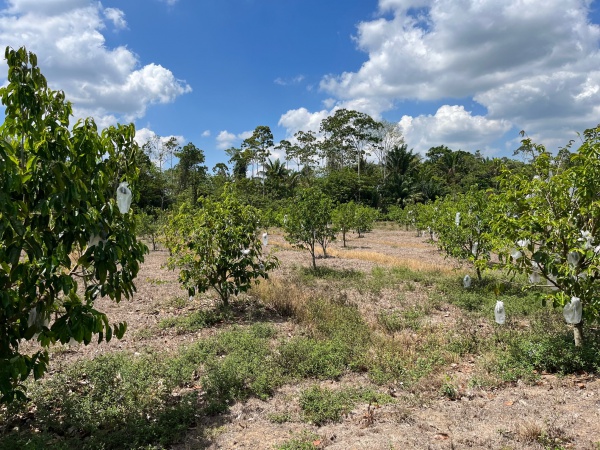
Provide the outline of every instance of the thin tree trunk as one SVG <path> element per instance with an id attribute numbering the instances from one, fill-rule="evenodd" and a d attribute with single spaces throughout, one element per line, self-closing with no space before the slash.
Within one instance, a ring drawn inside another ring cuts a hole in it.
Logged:
<path id="1" fill-rule="evenodd" d="M 578 322 L 580 323 L 574 324 L 573 329 L 574 339 L 575 345 L 576 347 L 580 347 L 582 346 L 584 341 L 583 330 L 583 321 Z"/>

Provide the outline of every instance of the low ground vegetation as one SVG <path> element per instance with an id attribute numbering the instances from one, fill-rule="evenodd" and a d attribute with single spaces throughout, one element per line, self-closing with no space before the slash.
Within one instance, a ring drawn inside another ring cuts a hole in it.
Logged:
<path id="1" fill-rule="evenodd" d="M 523 290 L 518 277 L 509 284 L 500 273 L 488 270 L 482 281 L 465 290 L 460 280 L 467 266 L 449 274 L 371 263 L 364 267 L 342 256 L 328 259 L 330 264 L 311 269 L 300 252 L 277 246 L 284 240 L 273 233 L 273 250 L 284 263 L 275 275 L 232 300 L 227 311 L 210 302 L 210 295 L 190 301 L 184 296 L 160 299 L 151 309 L 165 310 L 152 328 L 137 336 L 143 351 L 113 351 L 91 359 L 78 357 L 51 367 L 51 374 L 39 382 L 27 384 L 29 401 L 9 404 L 0 411 L 0 448 L 169 448 L 183 441 L 183 448 L 234 447 L 235 435 L 228 423 L 234 423 L 237 410 L 256 401 L 262 402 L 263 438 L 252 445 L 256 448 L 319 448 L 360 441 L 359 430 L 395 423 L 400 425 L 418 422 L 420 407 L 443 408 L 444 402 L 463 402 L 511 391 L 514 387 L 543 385 L 551 374 L 588 380 L 576 383 L 591 383 L 600 369 L 600 332 L 592 326 L 585 329 L 591 345 L 575 348 L 560 312 L 541 305 L 535 290 Z M 549 425 L 533 421 L 516 426 L 507 416 L 505 429 L 484 432 L 488 443 L 507 448 L 566 448 L 569 444 L 594 445 L 600 435 L 571 435 L 559 424 Z M 504 327 L 493 323 L 493 308 L 498 298 L 506 303 L 509 317 Z M 156 339 L 189 339 L 169 352 L 151 344 Z M 177 287 L 158 272 L 147 283 L 155 288 Z M 401 243 L 406 234 L 392 229 L 378 234 Z M 458 439 L 458 431 L 429 436 L 433 440 Z M 332 439 L 327 430 L 344 425 L 347 434 Z M 351 243 L 376 245 L 376 237 L 354 238 Z M 72 352 L 55 350 L 52 357 L 58 360 Z M 412 448 L 422 448 L 424 440 L 415 440 Z M 379 440 L 376 448 L 391 448 Z"/>

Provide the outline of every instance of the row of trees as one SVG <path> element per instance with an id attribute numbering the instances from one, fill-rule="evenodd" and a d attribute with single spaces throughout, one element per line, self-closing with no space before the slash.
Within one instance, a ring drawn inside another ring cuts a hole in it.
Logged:
<path id="1" fill-rule="evenodd" d="M 311 131 L 298 131 L 292 140 L 283 140 L 276 144 L 269 126 L 258 126 L 249 138 L 245 139 L 239 148 L 227 148 L 228 163 L 220 162 L 209 171 L 205 164 L 205 154 L 191 142 L 180 148 L 173 140 L 165 142 L 155 137 L 145 144 L 138 158 L 143 190 L 141 207 L 163 209 L 182 201 L 197 202 L 199 197 L 218 196 L 223 192 L 225 184 L 232 183 L 237 193 L 249 203 L 261 209 L 273 207 L 276 202 L 291 198 L 301 189 L 316 185 L 336 202 L 343 203 L 353 201 L 384 209 L 394 205 L 401 206 L 430 201 L 452 193 L 466 192 L 474 185 L 481 189 L 498 187 L 493 184 L 503 165 L 520 170 L 525 168 L 524 163 L 506 158 L 492 159 L 460 150 L 454 151 L 444 146 L 432 147 L 423 158 L 407 147 L 397 124 L 376 121 L 366 114 L 351 110 L 341 109 L 321 122 L 319 136 Z M 284 159 L 275 159 L 272 154 L 276 151 L 284 154 Z M 166 171 L 163 164 L 168 160 L 172 162 Z M 172 164 L 174 156 L 178 164 Z"/>
<path id="2" fill-rule="evenodd" d="M 526 275 L 530 285 L 542 289 L 544 301 L 565 308 L 565 316 L 574 326 L 574 339 L 577 346 L 583 343 L 583 320 L 596 321 L 600 318 L 600 294 L 597 281 L 600 276 L 600 245 L 596 246 L 600 237 L 600 128 L 585 131 L 583 145 L 574 153 L 563 151 L 554 157 L 544 147 L 524 138 L 520 150 L 531 155 L 531 162 L 524 167 L 517 165 L 505 165 L 493 182 L 495 186 L 480 190 L 475 186 L 463 193 L 457 192 L 427 203 L 419 203 L 402 208 L 390 208 L 389 215 L 400 222 L 429 232 L 431 237 L 446 254 L 473 262 L 479 281 L 494 252 L 509 271 Z M 309 251 L 314 269 L 318 247 L 327 257 L 327 248 L 340 231 L 345 246 L 345 232 L 355 228 L 359 234 L 369 229 L 377 213 L 373 208 L 352 202 L 336 203 L 332 197 L 316 186 L 299 191 L 281 210 L 279 217 L 286 239 L 295 246 Z M 192 236 L 201 236 L 201 228 L 210 229 L 205 219 L 203 225 L 193 231 Z M 185 228 L 172 221 L 170 228 L 180 230 Z M 182 240 L 189 251 L 190 237 Z M 228 219 L 229 227 L 234 229 L 237 223 Z"/>
<path id="3" fill-rule="evenodd" d="M 464 194 L 454 194 L 430 203 L 391 211 L 398 221 L 429 232 L 440 248 L 449 255 L 473 262 L 480 280 L 482 270 L 486 269 L 492 253 L 497 254 L 501 263 L 510 272 L 523 274 L 532 287 L 540 288 L 543 301 L 564 309 L 566 321 L 573 324 L 575 345 L 583 344 L 583 321 L 596 322 L 600 319 L 600 220 L 600 127 L 585 131 L 583 143 L 575 153 L 566 148 L 555 156 L 527 138 L 522 141 L 522 150 L 533 158 L 525 171 L 505 166 L 497 179 L 498 189 L 477 190 L 473 189 Z"/>

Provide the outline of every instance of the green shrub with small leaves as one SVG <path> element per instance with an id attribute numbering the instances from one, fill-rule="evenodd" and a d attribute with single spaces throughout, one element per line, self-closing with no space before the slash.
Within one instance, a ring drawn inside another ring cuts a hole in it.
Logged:
<path id="1" fill-rule="evenodd" d="M 180 268 L 180 282 L 187 288 L 190 295 L 213 288 L 218 294 L 223 306 L 228 306 L 230 297 L 246 291 L 261 278 L 266 279 L 269 272 L 279 265 L 276 257 L 263 255 L 263 245 L 258 235 L 259 213 L 253 206 L 242 204 L 232 190 L 227 188 L 219 201 L 208 199 L 202 199 L 201 208 L 194 208 L 187 204 L 182 205 L 176 214 L 171 217 L 166 242 L 172 255 L 167 263 L 170 269 Z"/>
<path id="2" fill-rule="evenodd" d="M 378 216 L 378 212 L 376 209 L 363 205 L 357 205 L 355 211 L 354 226 L 359 237 L 363 237 L 364 233 L 372 231 L 374 223 Z"/>
<path id="3" fill-rule="evenodd" d="M 327 245 L 335 239 L 336 234 L 335 229 L 331 226 L 332 214 L 334 208 L 333 201 L 326 195 L 317 188 L 307 188 L 298 194 L 286 210 L 286 218 L 283 226 L 285 233 L 285 239 L 295 247 L 308 250 L 311 253 L 313 269 L 316 269 L 316 253 L 317 245 L 321 245 L 325 258 Z"/>

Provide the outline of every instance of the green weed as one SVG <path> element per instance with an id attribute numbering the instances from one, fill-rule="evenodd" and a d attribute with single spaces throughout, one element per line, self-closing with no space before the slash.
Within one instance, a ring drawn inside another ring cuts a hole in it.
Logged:
<path id="1" fill-rule="evenodd" d="M 317 450 L 319 447 L 315 444 L 321 440 L 317 434 L 308 431 L 304 431 L 297 436 L 291 439 L 276 447 L 277 450 Z"/>
<path id="2" fill-rule="evenodd" d="M 299 270 L 301 281 L 310 283 L 315 281 L 316 279 L 320 279 L 332 281 L 343 281 L 345 282 L 355 280 L 362 280 L 364 276 L 363 272 L 352 269 L 339 269 L 323 266 L 319 266 L 315 269 L 302 267 Z"/>
<path id="3" fill-rule="evenodd" d="M 188 380 L 192 370 L 173 372 L 166 370 L 170 361 L 153 354 L 136 357 L 122 352 L 98 357 L 90 361 L 83 361 L 71 366 L 64 372 L 30 386 L 30 401 L 18 406 L 24 411 L 35 410 L 35 420 L 31 429 L 23 429 L 2 438 L 1 448 L 24 448 L 27 442 L 27 448 L 81 448 L 85 449 L 106 448 L 136 448 L 152 444 L 163 445 L 177 440 L 195 421 L 196 394 L 192 393 L 176 397 L 172 395 L 173 390 Z"/>
<path id="4" fill-rule="evenodd" d="M 201 380 L 207 396 L 207 412 L 212 414 L 225 411 L 232 402 L 238 400 L 245 400 L 251 396 L 255 396 L 264 399 L 268 398 L 274 389 L 282 384 L 283 378 L 281 371 L 276 363 L 269 345 L 270 338 L 274 336 L 275 331 L 272 327 L 262 324 L 256 324 L 246 330 L 236 328 L 221 334 L 210 343 L 213 354 L 207 360 L 205 364 L 205 374 Z"/>
<path id="5" fill-rule="evenodd" d="M 200 330 L 231 319 L 231 314 L 227 310 L 219 308 L 220 309 L 202 310 L 196 311 L 188 315 L 166 318 L 160 321 L 158 325 L 159 328 L 164 329 L 175 328 L 178 334 L 188 333 Z"/>
<path id="6" fill-rule="evenodd" d="M 285 412 L 286 413 L 272 413 L 268 414 L 268 420 L 273 423 L 282 424 L 288 422 L 289 422 L 293 419 L 289 413 Z"/>
<path id="7" fill-rule="evenodd" d="M 351 411 L 357 404 L 362 402 L 372 404 L 385 404 L 394 401 L 390 396 L 374 392 L 370 390 L 363 390 L 351 389 L 335 391 L 315 385 L 302 392 L 300 399 L 300 406 L 303 412 L 304 420 L 313 423 L 318 426 L 331 422 L 340 422 L 345 414 Z"/>

